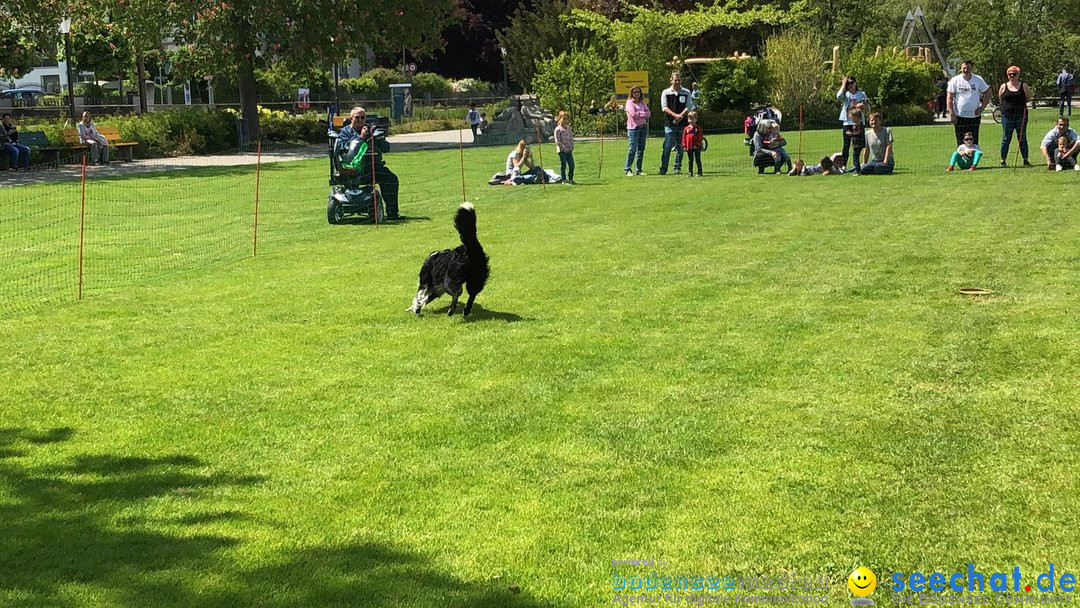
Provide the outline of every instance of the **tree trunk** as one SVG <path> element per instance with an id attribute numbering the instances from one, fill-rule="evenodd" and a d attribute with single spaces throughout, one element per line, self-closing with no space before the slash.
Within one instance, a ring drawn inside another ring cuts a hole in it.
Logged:
<path id="1" fill-rule="evenodd" d="M 142 51 L 138 50 L 136 54 L 137 74 L 137 85 L 139 93 L 139 114 L 146 114 L 148 111 L 148 106 L 146 96 L 145 83 L 146 77 L 144 56 Z"/>
<path id="2" fill-rule="evenodd" d="M 247 140 L 239 143 L 242 145 L 259 139 L 259 120 L 257 102 L 256 80 L 252 63 L 249 61 L 245 61 L 240 64 L 238 72 L 240 103 L 243 123 Z"/>
<path id="3" fill-rule="evenodd" d="M 237 76 L 239 88 L 240 107 L 243 127 L 238 144 L 242 146 L 259 139 L 258 101 L 254 71 L 254 45 L 249 43 L 248 37 L 245 33 L 241 33 L 237 42 L 236 53 Z"/>

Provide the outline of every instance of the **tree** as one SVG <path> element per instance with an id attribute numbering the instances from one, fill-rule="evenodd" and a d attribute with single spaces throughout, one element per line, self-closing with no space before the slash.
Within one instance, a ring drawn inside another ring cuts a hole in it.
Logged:
<path id="1" fill-rule="evenodd" d="M 455 0 L 174 0 L 190 18 L 181 19 L 177 40 L 189 60 L 173 66 L 183 75 L 198 76 L 234 72 L 239 83 L 241 111 L 248 138 L 258 138 L 257 88 L 255 70 L 278 62 L 299 70 L 316 65 L 326 69 L 345 58 L 363 55 L 367 47 L 383 50 L 409 48 L 417 56 L 441 46 L 440 34 L 443 28 L 460 17 Z"/>
<path id="2" fill-rule="evenodd" d="M 727 3 L 708 6 L 698 6 L 681 12 L 630 5 L 624 7 L 630 20 L 614 19 L 603 14 L 583 9 L 574 9 L 567 21 L 572 25 L 594 32 L 613 51 L 617 70 L 647 70 L 650 75 L 650 90 L 655 95 L 668 86 L 671 71 L 682 67 L 670 64 L 675 55 L 681 56 L 688 50 L 687 41 L 718 28 L 743 29 L 765 25 L 777 26 L 797 21 L 803 17 L 801 9 L 794 5 L 786 11 L 771 3 L 746 8 Z"/>
<path id="3" fill-rule="evenodd" d="M 606 99 L 610 93 L 614 79 L 614 64 L 591 48 L 579 49 L 575 47 L 568 52 L 563 52 L 555 57 L 537 62 L 537 72 L 533 82 L 533 87 L 539 96 L 541 105 L 552 111 L 564 110 L 576 117 L 584 117 L 591 102 Z"/>
<path id="4" fill-rule="evenodd" d="M 38 55 L 50 49 L 58 39 L 57 28 L 60 21 L 60 0 L 6 0 L 0 4 L 0 47 L 3 51 L 0 55 L 0 81 L 10 78 L 17 77 L 30 70 L 36 63 Z"/>
<path id="5" fill-rule="evenodd" d="M 570 49 L 573 43 L 584 44 L 585 40 L 584 32 L 567 27 L 562 20 L 575 6 L 574 0 L 533 0 L 530 6 L 521 5 L 514 12 L 510 26 L 497 32 L 498 43 L 506 50 L 505 64 L 510 77 L 527 89 L 532 86 L 538 62 L 551 58 Z"/>

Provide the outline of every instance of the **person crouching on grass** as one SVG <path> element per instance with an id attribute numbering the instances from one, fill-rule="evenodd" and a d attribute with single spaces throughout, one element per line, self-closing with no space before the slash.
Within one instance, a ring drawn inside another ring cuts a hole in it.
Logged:
<path id="1" fill-rule="evenodd" d="M 692 111 L 687 114 L 688 124 L 683 130 L 682 137 L 682 145 L 688 156 L 688 166 L 687 177 L 693 177 L 695 162 L 697 166 L 697 174 L 700 178 L 703 174 L 702 171 L 701 156 L 703 137 L 703 131 L 698 122 L 698 112 Z"/>
<path id="2" fill-rule="evenodd" d="M 982 157 L 982 152 L 980 147 L 974 141 L 973 133 L 967 131 L 963 137 L 963 141 L 952 154 L 946 171 L 953 171 L 957 165 L 962 169 L 968 169 L 971 171 L 975 171 Z"/>
<path id="3" fill-rule="evenodd" d="M 574 177 L 575 167 L 573 155 L 574 140 L 572 131 L 570 127 L 570 122 L 569 115 L 564 111 L 559 110 L 557 117 L 557 125 L 554 130 L 554 134 L 557 150 L 560 160 L 560 173 L 562 176 L 564 184 L 575 184 Z"/>

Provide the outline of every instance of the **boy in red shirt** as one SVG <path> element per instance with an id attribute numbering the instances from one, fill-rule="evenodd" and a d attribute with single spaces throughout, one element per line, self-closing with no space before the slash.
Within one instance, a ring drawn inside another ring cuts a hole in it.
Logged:
<path id="1" fill-rule="evenodd" d="M 688 168 L 687 175 L 691 178 L 694 174 L 694 166 L 696 161 L 697 169 L 697 176 L 702 176 L 701 154 L 703 137 L 703 132 L 701 128 L 698 124 L 698 115 L 696 111 L 690 111 L 687 116 L 689 124 L 684 128 L 682 135 L 682 145 L 688 156 Z"/>

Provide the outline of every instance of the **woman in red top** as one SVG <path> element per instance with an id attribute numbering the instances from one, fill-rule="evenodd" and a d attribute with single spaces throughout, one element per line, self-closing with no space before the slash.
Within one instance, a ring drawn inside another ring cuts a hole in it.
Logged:
<path id="1" fill-rule="evenodd" d="M 682 137 L 682 145 L 688 156 L 688 177 L 694 176 L 694 166 L 696 161 L 697 169 L 697 175 L 702 177 L 701 153 L 702 149 L 703 133 L 701 128 L 698 124 L 698 115 L 696 111 L 692 111 L 687 114 L 688 124 L 683 130 Z"/>

